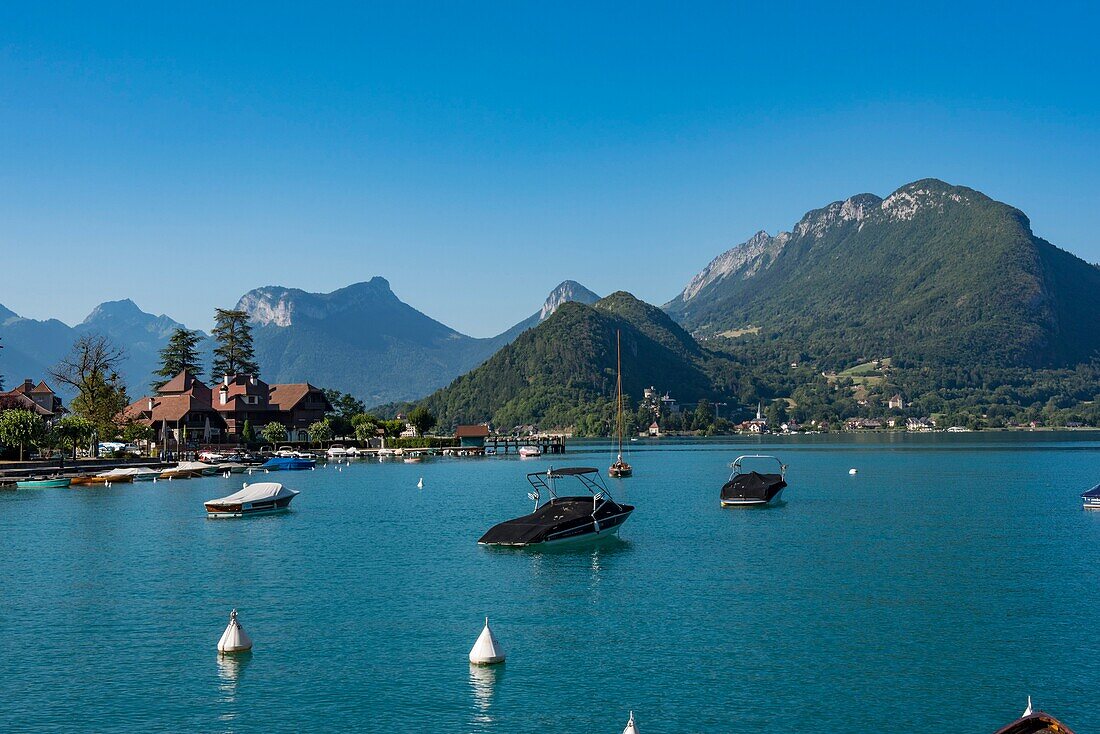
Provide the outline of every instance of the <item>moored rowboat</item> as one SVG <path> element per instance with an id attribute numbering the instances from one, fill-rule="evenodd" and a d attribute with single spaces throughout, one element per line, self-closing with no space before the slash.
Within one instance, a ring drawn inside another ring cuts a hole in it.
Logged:
<path id="1" fill-rule="evenodd" d="M 33 477 L 17 481 L 15 486 L 20 489 L 29 488 L 62 488 L 70 486 L 70 478 L 46 477 Z"/>

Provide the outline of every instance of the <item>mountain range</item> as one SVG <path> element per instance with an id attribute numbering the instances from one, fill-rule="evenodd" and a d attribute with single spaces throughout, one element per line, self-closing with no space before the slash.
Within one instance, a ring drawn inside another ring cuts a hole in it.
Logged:
<path id="1" fill-rule="evenodd" d="M 270 382 L 306 381 L 351 393 L 371 404 L 420 398 L 476 366 L 517 336 L 551 315 L 559 305 L 570 301 L 595 302 L 599 297 L 576 282 L 566 280 L 550 293 L 541 309 L 498 336 L 482 339 L 466 336 L 423 314 L 396 297 L 385 278 L 377 277 L 328 293 L 311 293 L 298 289 L 270 286 L 249 291 L 238 301 L 237 308 L 247 312 L 253 325 L 256 354 L 264 378 Z M 103 333 L 127 351 L 119 372 L 134 395 L 146 392 L 159 363 L 159 353 L 174 330 L 183 326 L 167 316 L 146 313 L 128 299 L 99 304 L 82 323 L 71 327 L 56 319 L 41 321 L 22 317 L 0 304 L 0 372 L 9 386 L 26 377 L 42 379 L 70 349 L 76 338 L 85 333 Z M 205 367 L 211 364 L 212 343 L 205 335 L 200 349 Z"/>
<path id="2" fill-rule="evenodd" d="M 350 393 L 371 405 L 428 398 L 444 417 L 466 420 L 506 417 L 508 421 L 553 414 L 546 400 L 584 400 L 608 393 L 609 339 L 616 330 L 624 335 L 627 390 L 635 394 L 645 381 L 686 399 L 723 390 L 737 380 L 735 364 L 806 363 L 821 371 L 886 357 L 897 367 L 1059 368 L 1091 363 L 1100 353 L 1100 269 L 1034 235 L 1024 213 L 972 189 L 927 178 L 902 187 L 885 197 L 862 193 L 806 213 L 787 233 L 759 233 L 715 258 L 660 310 L 621 292 L 603 299 L 574 281 L 563 282 L 549 294 L 542 308 L 495 337 L 481 339 L 464 335 L 401 301 L 381 276 L 325 294 L 272 285 L 247 292 L 236 305 L 251 317 L 262 376 L 272 382 L 304 380 Z M 101 304 L 78 326 L 23 318 L 0 305 L 0 370 L 9 385 L 25 377 L 42 378 L 81 333 L 104 332 L 128 350 L 129 358 L 121 370 L 132 392 L 144 393 L 168 335 L 181 324 L 166 316 L 153 316 L 125 300 Z M 738 394 L 760 393 L 743 379 Z"/>

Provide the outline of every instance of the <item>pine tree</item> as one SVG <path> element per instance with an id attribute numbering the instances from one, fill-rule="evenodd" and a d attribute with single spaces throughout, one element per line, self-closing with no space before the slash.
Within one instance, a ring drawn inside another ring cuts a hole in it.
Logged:
<path id="1" fill-rule="evenodd" d="M 255 360 L 251 329 L 246 312 L 237 310 L 216 309 L 215 324 L 212 334 L 218 345 L 214 351 L 214 359 L 212 367 L 212 378 L 216 381 L 223 375 L 249 374 L 255 376 L 259 376 L 259 367 Z"/>
<path id="2" fill-rule="evenodd" d="M 201 372 L 201 367 L 197 347 L 201 339 L 199 333 L 181 327 L 174 331 L 167 344 L 160 352 L 161 369 L 153 374 L 158 378 L 152 384 L 154 391 L 181 372 L 185 370 L 197 375 Z"/>

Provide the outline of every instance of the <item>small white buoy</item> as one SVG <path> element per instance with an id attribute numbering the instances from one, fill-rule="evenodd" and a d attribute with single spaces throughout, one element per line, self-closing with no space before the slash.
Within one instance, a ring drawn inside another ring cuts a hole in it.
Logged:
<path id="1" fill-rule="evenodd" d="M 633 713 L 633 711 L 630 711 L 629 719 L 627 724 L 623 731 L 623 734 L 638 734 L 637 727 L 636 729 Z"/>
<path id="2" fill-rule="evenodd" d="M 849 475 L 855 475 L 859 472 L 856 468 L 853 468 L 849 469 Z"/>
<path id="3" fill-rule="evenodd" d="M 154 477 L 152 481 L 155 483 L 158 481 L 158 477 Z"/>
<path id="4" fill-rule="evenodd" d="M 423 478 L 422 476 L 417 483 L 417 487 L 418 489 L 422 489 L 424 485 Z"/>
<path id="5" fill-rule="evenodd" d="M 1032 701 L 1030 695 L 1027 698 L 1027 706 L 1022 715 L 1021 718 L 1027 717 L 1033 715 L 1033 710 Z"/>
<path id="6" fill-rule="evenodd" d="M 250 475 L 252 474 L 253 470 L 250 468 L 249 468 L 247 473 Z"/>
<path id="7" fill-rule="evenodd" d="M 470 662 L 475 665 L 491 665 L 505 662 L 505 652 L 493 634 L 486 616 L 484 627 L 482 631 L 470 652 L 469 657 Z"/>
<path id="8" fill-rule="evenodd" d="M 253 643 L 238 621 L 237 610 L 232 609 L 229 622 L 218 643 L 218 651 L 222 653 L 229 653 L 242 652 L 251 650 Z"/>

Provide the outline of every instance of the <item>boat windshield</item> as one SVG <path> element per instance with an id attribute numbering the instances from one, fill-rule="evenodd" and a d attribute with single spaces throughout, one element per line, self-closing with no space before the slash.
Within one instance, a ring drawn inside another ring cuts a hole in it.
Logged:
<path id="1" fill-rule="evenodd" d="M 536 507 L 543 490 L 552 498 L 557 498 L 556 481 L 560 479 L 574 478 L 595 498 L 613 499 L 603 482 L 599 469 L 588 467 L 568 467 L 557 469 L 551 468 L 544 472 L 536 472 L 527 474 L 527 479 L 535 491 L 529 495 L 536 503 Z"/>
<path id="2" fill-rule="evenodd" d="M 777 457 L 769 455 L 743 455 L 737 457 L 735 461 L 729 465 L 733 470 L 731 478 L 743 472 L 743 462 L 746 460 L 769 460 L 774 461 L 778 464 L 780 476 L 785 479 L 785 474 L 787 467 Z"/>

